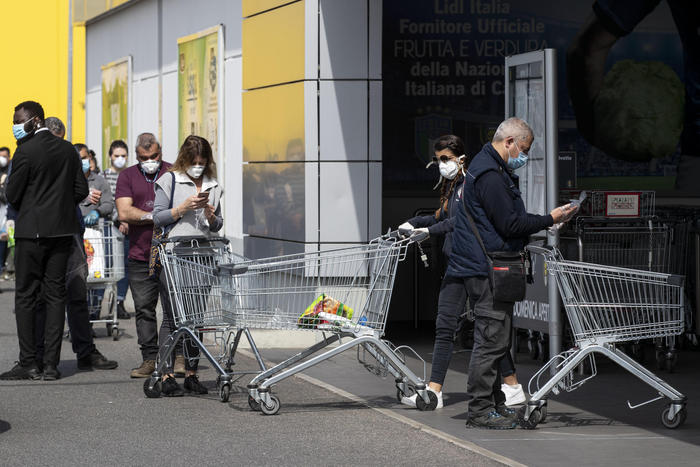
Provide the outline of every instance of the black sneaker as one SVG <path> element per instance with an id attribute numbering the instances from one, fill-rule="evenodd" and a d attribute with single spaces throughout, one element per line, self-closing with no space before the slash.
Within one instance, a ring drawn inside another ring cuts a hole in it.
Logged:
<path id="1" fill-rule="evenodd" d="M 51 381 L 60 379 L 61 375 L 59 371 L 57 369 L 55 365 L 48 364 L 44 366 L 43 375 L 43 380 L 46 381 Z"/>
<path id="2" fill-rule="evenodd" d="M 0 374 L 0 380 L 24 380 L 26 379 L 37 380 L 41 379 L 42 375 L 41 371 L 36 364 L 31 364 L 27 366 L 21 366 L 18 361 L 13 368 L 6 372 Z"/>
<path id="3" fill-rule="evenodd" d="M 487 429 L 500 429 L 498 430 L 512 429 L 516 428 L 517 424 L 515 420 L 502 416 L 495 410 L 484 415 L 472 417 L 469 417 L 466 423 L 468 427 L 473 427 Z"/>
<path id="4" fill-rule="evenodd" d="M 182 388 L 177 382 L 174 377 L 168 376 L 162 383 L 162 388 L 161 392 L 163 396 L 168 397 L 180 397 L 184 395 L 184 392 Z"/>
<path id="5" fill-rule="evenodd" d="M 517 411 L 513 409 L 508 407 L 504 404 L 496 406 L 496 412 L 503 417 L 511 419 L 516 422 L 518 421 L 518 415 Z"/>
<path id="6" fill-rule="evenodd" d="M 118 364 L 116 361 L 108 360 L 96 349 L 93 352 L 86 356 L 78 359 L 77 366 L 80 371 L 92 371 L 93 369 L 104 370 L 109 370 L 117 368 Z"/>
<path id="7" fill-rule="evenodd" d="M 123 301 L 119 301 L 117 304 L 117 316 L 119 320 L 127 320 L 131 319 L 131 315 L 127 312 L 124 306 Z"/>
<path id="8" fill-rule="evenodd" d="M 205 386 L 201 384 L 197 376 L 198 375 L 190 375 L 185 378 L 184 383 L 184 388 L 188 393 L 192 393 L 200 395 L 208 394 L 208 390 Z"/>

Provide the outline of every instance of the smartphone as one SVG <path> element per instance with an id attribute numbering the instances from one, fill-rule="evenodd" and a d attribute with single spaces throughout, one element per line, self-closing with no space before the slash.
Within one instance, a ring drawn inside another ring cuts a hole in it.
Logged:
<path id="1" fill-rule="evenodd" d="M 205 190 L 200 192 L 198 195 L 199 198 L 204 198 L 208 199 L 209 195 L 209 191 L 211 188 L 211 187 Z"/>

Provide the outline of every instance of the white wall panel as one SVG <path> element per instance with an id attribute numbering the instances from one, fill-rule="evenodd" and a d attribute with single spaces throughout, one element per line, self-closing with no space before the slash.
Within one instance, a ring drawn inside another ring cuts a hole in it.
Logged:
<path id="1" fill-rule="evenodd" d="M 319 36 L 320 44 L 320 79 L 358 79 L 367 78 L 368 68 L 368 53 L 367 42 L 368 38 L 367 3 L 363 0 L 320 0 L 320 32 Z"/>
<path id="2" fill-rule="evenodd" d="M 146 132 L 150 132 L 157 136 L 158 132 L 158 78 L 152 78 L 140 81 L 134 81 L 132 85 L 133 95 L 133 110 L 130 116 L 133 121 L 133 141 L 127 142 L 130 148 L 130 152 L 134 150 L 134 145 L 139 134 Z M 164 153 L 164 160 L 170 162 L 174 162 L 177 154 L 168 154 Z"/>
<path id="3" fill-rule="evenodd" d="M 97 90 L 86 94 L 86 115 L 89 116 L 86 120 L 86 139 L 85 144 L 92 148 L 98 148 L 101 154 L 102 142 L 102 134 L 101 89 Z"/>
<path id="4" fill-rule="evenodd" d="M 224 101 L 225 108 L 224 157 L 223 172 L 219 168 L 219 179 L 225 191 L 223 206 L 224 225 L 225 233 L 228 237 L 242 238 L 243 234 L 242 217 L 242 163 L 243 159 L 242 152 L 242 95 L 241 90 L 242 86 L 241 57 L 225 60 L 224 71 L 225 94 Z"/>
<path id="5" fill-rule="evenodd" d="M 178 139 L 178 80 L 177 73 L 172 73 L 164 74 L 162 78 L 162 140 L 161 142 L 165 159 L 173 163 L 177 156 L 181 142 Z"/>
<path id="6" fill-rule="evenodd" d="M 367 240 L 368 178 L 366 163 L 326 162 L 320 162 L 320 242 L 361 242 Z"/>
<path id="7" fill-rule="evenodd" d="M 382 81 L 369 81 L 369 121 L 368 125 L 369 131 L 369 146 L 367 158 L 370 160 L 382 160 Z"/>
<path id="8" fill-rule="evenodd" d="M 367 160 L 367 141 L 368 136 L 367 117 L 367 81 L 320 81 L 320 113 L 319 124 L 321 152 L 320 157 L 322 161 L 333 160 L 350 160 L 354 161 Z"/>

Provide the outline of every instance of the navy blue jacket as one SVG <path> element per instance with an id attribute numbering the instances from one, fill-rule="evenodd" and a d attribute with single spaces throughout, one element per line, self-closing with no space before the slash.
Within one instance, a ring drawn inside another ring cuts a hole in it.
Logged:
<path id="1" fill-rule="evenodd" d="M 449 258 L 452 248 L 452 243 L 451 234 L 454 228 L 456 217 L 456 206 L 461 203 L 461 195 L 463 190 L 462 177 L 460 174 L 453 191 L 448 201 L 446 210 L 441 204 L 437 218 L 434 214 L 423 216 L 417 216 L 406 221 L 416 228 L 420 228 L 427 227 L 431 236 L 445 236 L 442 251 L 445 258 Z M 446 180 L 445 183 L 451 183 Z"/>
<path id="2" fill-rule="evenodd" d="M 528 236 L 554 224 L 551 215 L 536 215 L 527 213 L 518 188 L 518 177 L 509 170 L 501 157 L 491 143 L 487 143 L 474 158 L 466 172 L 462 202 L 456 210 L 456 221 L 452 237 L 453 244 L 447 271 L 448 275 L 459 277 L 488 277 L 488 264 L 484 253 L 471 229 L 465 209 L 468 209 L 476 225 L 487 251 L 519 251 L 528 243 Z"/>

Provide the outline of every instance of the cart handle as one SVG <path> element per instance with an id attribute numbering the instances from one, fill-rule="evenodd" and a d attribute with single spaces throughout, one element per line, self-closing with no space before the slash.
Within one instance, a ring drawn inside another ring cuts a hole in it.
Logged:
<path id="1" fill-rule="evenodd" d="M 173 236 L 175 237 L 170 237 L 158 239 L 153 239 L 153 242 L 157 244 L 162 245 L 170 243 L 189 242 L 193 241 L 202 242 L 218 242 L 226 244 L 229 244 L 229 239 L 222 237 L 215 237 L 193 236 Z"/>
<path id="2" fill-rule="evenodd" d="M 241 266 L 234 264 L 221 264 L 216 267 L 215 275 L 219 276 L 224 275 L 238 275 L 243 274 L 248 271 L 249 268 L 246 266 Z"/>

